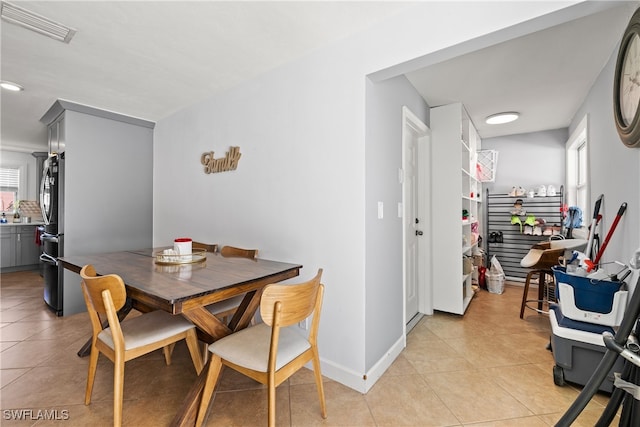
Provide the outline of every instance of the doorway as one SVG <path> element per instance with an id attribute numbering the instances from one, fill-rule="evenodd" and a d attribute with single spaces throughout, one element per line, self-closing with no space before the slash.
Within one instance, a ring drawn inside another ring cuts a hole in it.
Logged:
<path id="1" fill-rule="evenodd" d="M 431 259 L 429 240 L 431 234 L 429 193 L 430 183 L 428 168 L 430 161 L 430 129 L 412 112 L 407 107 L 403 107 L 402 132 L 402 165 L 401 178 L 403 190 L 403 270 L 404 316 L 405 336 L 419 321 L 423 315 L 433 313 L 431 291 L 428 285 L 428 275 Z"/>

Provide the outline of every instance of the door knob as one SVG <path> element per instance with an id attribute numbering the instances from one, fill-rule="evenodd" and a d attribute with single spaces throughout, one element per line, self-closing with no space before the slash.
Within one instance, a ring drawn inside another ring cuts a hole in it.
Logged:
<path id="1" fill-rule="evenodd" d="M 423 235 L 423 231 L 417 230 L 415 232 L 416 236 L 421 236 Z"/>

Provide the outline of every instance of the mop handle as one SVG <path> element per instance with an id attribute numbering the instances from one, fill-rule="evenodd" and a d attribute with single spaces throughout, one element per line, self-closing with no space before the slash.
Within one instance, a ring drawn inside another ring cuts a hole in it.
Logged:
<path id="1" fill-rule="evenodd" d="M 599 212 L 604 195 L 602 193 L 596 201 L 594 206 L 593 219 L 590 230 L 589 238 L 587 243 L 585 255 L 589 258 L 591 254 L 596 227 L 598 222 Z"/>
<path id="2" fill-rule="evenodd" d="M 596 266 L 600 260 L 617 225 L 625 211 L 627 206 L 626 202 L 621 205 L 612 225 L 603 243 L 603 244 L 598 253 L 595 260 L 593 261 Z"/>

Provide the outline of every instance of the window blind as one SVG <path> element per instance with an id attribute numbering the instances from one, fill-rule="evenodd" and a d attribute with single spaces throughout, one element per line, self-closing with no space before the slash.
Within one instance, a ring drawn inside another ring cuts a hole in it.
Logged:
<path id="1" fill-rule="evenodd" d="M 0 168 L 0 191 L 5 191 L 18 192 L 19 188 L 20 178 L 20 172 L 19 168 Z"/>

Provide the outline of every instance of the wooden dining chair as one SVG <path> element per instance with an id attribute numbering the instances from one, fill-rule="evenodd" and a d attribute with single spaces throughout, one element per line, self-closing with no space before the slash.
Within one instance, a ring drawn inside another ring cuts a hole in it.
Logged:
<path id="1" fill-rule="evenodd" d="M 319 269 L 317 275 L 312 279 L 304 283 L 291 285 L 281 284 L 272 284 L 265 287 L 261 298 L 260 311 L 264 322 L 239 331 L 217 341 L 208 346 L 211 358 L 196 422 L 197 427 L 203 424 L 223 364 L 263 384 L 268 386 L 268 426 L 275 427 L 276 388 L 308 362 L 312 361 L 322 417 L 326 419 L 326 408 L 317 342 L 317 337 L 323 298 L 324 287 L 320 282 L 323 269 Z M 306 319 L 313 315 L 308 337 L 296 328 L 288 328 Z"/>
<path id="2" fill-rule="evenodd" d="M 199 349 L 195 326 L 183 317 L 175 316 L 163 311 L 154 311 L 119 322 L 117 311 L 124 305 L 126 298 L 126 289 L 121 277 L 116 274 L 97 276 L 93 265 L 85 265 L 81 270 L 80 275 L 82 279 L 81 285 L 93 330 L 85 397 L 85 404 L 90 405 L 99 354 L 103 354 L 114 363 L 114 426 L 120 426 L 122 422 L 123 390 L 124 382 L 124 363 L 163 347 L 166 364 L 171 364 L 171 351 L 174 344 L 184 338 L 190 352 L 193 363 L 198 374 L 203 370 L 203 363 Z M 106 316 L 109 326 L 102 330 L 102 320 Z"/>
<path id="3" fill-rule="evenodd" d="M 193 241 L 192 244 L 192 249 L 196 249 L 203 250 L 214 253 L 217 252 L 218 246 L 217 244 L 209 244 Z"/>

